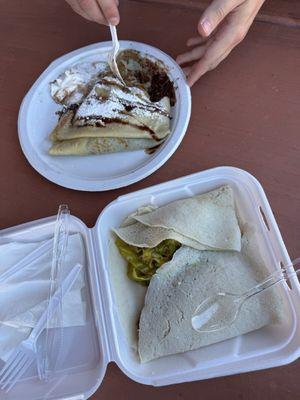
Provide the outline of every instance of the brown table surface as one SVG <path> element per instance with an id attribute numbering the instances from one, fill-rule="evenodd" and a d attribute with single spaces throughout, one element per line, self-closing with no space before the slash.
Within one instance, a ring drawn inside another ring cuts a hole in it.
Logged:
<path id="1" fill-rule="evenodd" d="M 272 20 L 276 24 L 255 22 L 243 43 L 214 71 L 204 76 L 192 90 L 193 106 L 191 121 L 183 143 L 172 158 L 158 171 L 143 181 L 123 189 L 102 193 L 86 193 L 69 190 L 52 184 L 31 168 L 21 151 L 17 135 L 17 117 L 21 100 L 34 81 L 52 60 L 65 53 L 90 43 L 109 39 L 109 33 L 107 29 L 85 21 L 71 12 L 63 0 L 40 1 L 36 0 L 0 0 L 1 23 L 0 28 L 1 48 L 0 81 L 1 138 L 0 151 L 0 229 L 55 214 L 58 204 L 66 202 L 74 213 L 91 227 L 103 207 L 118 196 L 144 187 L 215 166 L 230 165 L 245 169 L 258 178 L 266 191 L 291 257 L 300 256 L 300 146 L 299 142 L 300 110 L 300 30 L 296 27 L 300 17 L 299 1 L 278 2 L 278 15 L 285 13 L 292 24 L 273 18 L 277 8 L 272 8 Z M 159 388 L 148 387 L 131 381 L 113 364 L 109 365 L 102 385 L 92 399 L 187 399 L 191 398 L 244 400 L 249 399 L 300 399 L 299 360 L 288 366 L 234 376 Z M 174 56 L 185 49 L 185 40 L 196 32 L 196 23 L 200 13 L 193 1 L 185 2 L 176 0 L 177 5 L 123 0 L 121 7 L 122 22 L 119 29 L 119 36 L 124 39 L 131 39 L 148 43 L 158 47 Z M 264 14 L 258 21 L 266 20 Z"/>

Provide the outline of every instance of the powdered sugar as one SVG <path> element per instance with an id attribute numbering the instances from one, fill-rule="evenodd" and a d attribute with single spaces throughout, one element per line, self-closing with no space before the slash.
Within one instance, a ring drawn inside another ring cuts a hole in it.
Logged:
<path id="1" fill-rule="evenodd" d="M 83 62 L 74 65 L 59 76 L 55 81 L 51 83 L 51 95 L 55 101 L 68 107 L 76 103 L 80 104 L 72 121 L 73 126 L 81 127 L 87 125 L 92 126 L 103 127 L 113 122 L 134 126 L 142 130 L 147 130 L 152 136 L 160 139 L 168 134 L 170 130 L 170 102 L 168 97 L 164 97 L 160 101 L 152 102 L 146 88 L 134 86 L 125 86 L 114 76 L 111 73 L 106 62 Z M 138 80 L 135 84 L 139 85 Z"/>
<path id="2" fill-rule="evenodd" d="M 125 88 L 121 86 L 117 78 L 110 76 L 106 76 L 97 83 L 77 111 L 75 119 L 76 125 L 83 125 L 88 121 L 89 124 L 93 124 L 102 119 L 113 119 L 118 118 L 118 120 L 128 121 L 131 116 L 151 119 L 153 118 L 157 118 L 158 113 L 162 114 L 168 117 L 168 109 L 163 101 L 155 103 L 151 102 L 147 93 L 143 90 L 136 87 Z"/>

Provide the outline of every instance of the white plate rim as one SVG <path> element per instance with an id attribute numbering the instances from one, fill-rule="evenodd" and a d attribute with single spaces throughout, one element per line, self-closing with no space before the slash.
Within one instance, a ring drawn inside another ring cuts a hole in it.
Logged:
<path id="1" fill-rule="evenodd" d="M 39 159 L 37 152 L 33 151 L 26 127 L 27 112 L 29 108 L 32 98 L 39 86 L 53 69 L 77 56 L 99 48 L 109 47 L 111 42 L 105 41 L 85 46 L 63 55 L 52 62 L 42 73 L 34 83 L 25 96 L 21 104 L 18 117 L 18 134 L 21 148 L 26 158 L 32 167 L 45 178 L 54 183 L 67 188 L 75 190 L 95 192 L 111 190 L 131 185 L 147 177 L 161 167 L 174 153 L 183 139 L 190 119 L 191 111 L 191 94 L 189 86 L 187 85 L 183 71 L 171 57 L 159 49 L 141 42 L 129 41 L 120 41 L 121 48 L 131 47 L 138 50 L 145 52 L 149 51 L 149 54 L 168 61 L 168 65 L 176 68 L 177 72 L 182 77 L 181 91 L 185 98 L 185 102 L 181 104 L 181 112 L 187 117 L 178 124 L 178 125 L 163 148 L 158 152 L 159 154 L 141 167 L 122 176 L 122 179 L 115 177 L 107 179 L 90 181 L 83 178 L 67 176 L 45 167 Z"/>

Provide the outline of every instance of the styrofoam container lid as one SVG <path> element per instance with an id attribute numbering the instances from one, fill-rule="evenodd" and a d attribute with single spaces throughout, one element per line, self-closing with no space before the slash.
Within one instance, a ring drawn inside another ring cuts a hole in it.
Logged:
<path id="1" fill-rule="evenodd" d="M 13 390 L 7 394 L 0 392 L 1 400 L 24 400 L 24 392 L 30 400 L 53 399 L 68 399 L 85 400 L 100 387 L 108 362 L 115 362 L 126 375 L 135 381 L 144 384 L 158 386 L 229 375 L 287 364 L 300 356 L 300 286 L 296 276 L 290 279 L 290 288 L 285 282 L 277 287 L 284 301 L 285 319 L 279 324 L 267 326 L 256 331 L 195 350 L 160 358 L 147 363 L 141 364 L 133 350 L 128 343 L 121 325 L 110 276 L 110 258 L 108 244 L 111 239 L 111 229 L 119 226 L 124 217 L 141 206 L 148 204 L 161 206 L 172 201 L 203 193 L 225 184 L 230 185 L 233 190 L 237 211 L 242 223 L 250 223 L 255 227 L 259 249 L 265 260 L 270 272 L 280 271 L 280 266 L 289 264 L 290 260 L 266 196 L 259 182 L 247 172 L 232 167 L 220 167 L 184 177 L 122 196 L 111 203 L 102 211 L 94 228 L 88 229 L 84 223 L 74 216 L 71 217 L 71 231 L 80 233 L 85 243 L 87 256 L 86 272 L 90 298 L 87 324 L 82 327 L 67 328 L 64 337 L 67 357 L 54 379 L 48 382 L 38 381 L 36 369 L 31 370 Z M 55 218 L 47 218 L 0 231 L 0 243 L 14 241 L 39 241 L 52 235 Z"/>
<path id="2" fill-rule="evenodd" d="M 23 151 L 28 161 L 39 173 L 52 182 L 68 188 L 86 191 L 101 191 L 114 189 L 129 185 L 143 179 L 161 167 L 172 155 L 180 144 L 185 134 L 189 122 L 191 110 L 191 95 L 182 70 L 172 58 L 157 48 L 141 43 L 129 41 L 119 41 L 121 50 L 130 48 L 155 57 L 163 62 L 169 69 L 168 73 L 174 84 L 176 96 L 176 103 L 171 112 L 171 133 L 165 142 L 157 151 L 150 155 L 141 150 L 129 152 L 86 156 L 60 156 L 54 157 L 47 154 L 51 144 L 49 135 L 57 122 L 56 111 L 62 108 L 50 97 L 49 83 L 57 78 L 60 74 L 73 65 L 85 61 L 106 61 L 111 42 L 103 42 L 90 45 L 67 54 L 52 62 L 36 81 L 25 97 L 20 108 L 18 123 L 19 140 Z"/>

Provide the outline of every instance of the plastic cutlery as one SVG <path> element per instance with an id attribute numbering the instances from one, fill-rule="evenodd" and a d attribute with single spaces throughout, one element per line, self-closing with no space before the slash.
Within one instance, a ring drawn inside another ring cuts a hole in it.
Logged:
<path id="1" fill-rule="evenodd" d="M 78 275 L 82 268 L 82 264 L 77 264 L 69 273 L 48 303 L 48 308 L 44 311 L 36 325 L 32 330 L 28 338 L 22 342 L 20 344 L 13 352 L 8 359 L 0 372 L 0 387 L 7 392 L 13 387 L 36 359 L 37 355 L 37 341 L 40 335 L 45 328 L 46 327 L 48 318 L 52 316 L 57 309 L 63 298 L 73 285 Z"/>
<path id="2" fill-rule="evenodd" d="M 112 38 L 112 49 L 110 53 L 108 55 L 108 63 L 113 73 L 121 82 L 125 87 L 126 85 L 119 71 L 118 66 L 116 60 L 117 55 L 120 47 L 117 35 L 117 32 L 116 27 L 110 24 L 111 25 L 109 25 Z"/>
<path id="3" fill-rule="evenodd" d="M 296 275 L 300 275 L 300 258 L 299 258 L 292 262 L 292 265 L 277 271 L 261 282 L 249 290 L 241 294 L 237 294 L 225 292 L 219 292 L 207 298 L 197 307 L 191 320 L 192 325 L 195 330 L 199 332 L 211 332 L 223 329 L 233 324 L 241 311 L 242 306 L 251 298 L 257 295 L 279 283 L 286 280 L 290 277 Z M 288 270 L 293 267 L 295 268 L 290 271 Z"/>
<path id="4" fill-rule="evenodd" d="M 67 205 L 60 205 L 59 207 L 54 229 L 52 262 L 50 276 L 50 287 L 48 301 L 49 301 L 59 286 L 62 280 L 64 264 L 64 260 L 68 243 L 69 231 L 69 223 L 70 211 Z M 46 335 L 44 348 L 38 353 L 39 356 L 37 360 L 38 374 L 40 379 L 48 379 L 49 365 L 49 354 L 51 354 L 53 360 L 53 352 L 56 352 L 56 363 L 60 351 L 60 347 L 63 340 L 63 333 L 62 328 L 56 330 L 56 335 L 49 337 L 49 328 L 54 325 L 60 328 L 63 324 L 62 317 L 62 301 L 59 305 L 59 311 L 55 314 L 55 318 L 51 318 L 48 314 Z"/>

